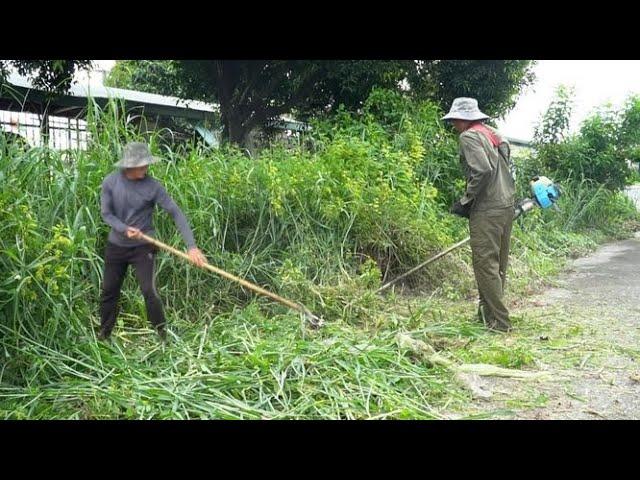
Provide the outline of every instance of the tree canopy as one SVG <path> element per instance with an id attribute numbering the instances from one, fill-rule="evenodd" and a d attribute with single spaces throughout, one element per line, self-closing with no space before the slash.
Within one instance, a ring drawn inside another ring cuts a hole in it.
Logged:
<path id="1" fill-rule="evenodd" d="M 312 116 L 331 114 L 341 105 L 350 110 L 358 110 L 374 88 L 394 89 L 417 99 L 434 99 L 446 110 L 456 96 L 471 96 L 477 99 L 482 109 L 489 115 L 502 116 L 513 106 L 521 89 L 533 82 L 532 61 L 524 60 L 353 60 L 196 60 L 132 60 L 118 62 L 108 77 L 107 84 L 116 87 L 142 90 L 148 92 L 219 103 L 224 136 L 232 142 L 243 144 L 252 128 L 265 126 L 283 114 L 293 114 L 302 121 Z"/>

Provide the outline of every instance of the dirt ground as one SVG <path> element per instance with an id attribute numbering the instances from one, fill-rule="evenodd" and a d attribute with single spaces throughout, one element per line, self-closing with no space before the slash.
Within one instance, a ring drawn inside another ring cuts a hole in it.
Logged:
<path id="1" fill-rule="evenodd" d="M 522 318 L 516 325 L 516 332 L 535 322 L 540 328 L 536 364 L 531 370 L 549 371 L 549 380 L 525 381 L 505 378 L 479 377 L 480 386 L 492 393 L 489 399 L 474 399 L 464 416 L 456 415 L 452 418 L 464 418 L 468 417 L 514 419 L 640 419 L 640 292 L 640 233 L 633 238 L 605 245 L 589 256 L 575 260 L 556 282 L 556 286 L 528 299 L 512 311 L 512 316 Z"/>

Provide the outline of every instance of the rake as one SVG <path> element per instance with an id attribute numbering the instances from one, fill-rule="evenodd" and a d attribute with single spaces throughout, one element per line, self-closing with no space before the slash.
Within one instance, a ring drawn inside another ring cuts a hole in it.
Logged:
<path id="1" fill-rule="evenodd" d="M 312 313 L 304 306 L 282 297 L 248 281 L 238 277 L 212 265 L 205 263 L 201 268 L 205 269 L 237 283 L 261 295 L 267 296 L 273 300 L 301 313 L 306 321 L 307 320 L 313 328 L 319 328 L 323 323 L 322 319 Z M 192 263 L 188 255 L 185 253 L 144 234 L 140 233 L 140 238 L 158 247 L 184 259 Z"/>

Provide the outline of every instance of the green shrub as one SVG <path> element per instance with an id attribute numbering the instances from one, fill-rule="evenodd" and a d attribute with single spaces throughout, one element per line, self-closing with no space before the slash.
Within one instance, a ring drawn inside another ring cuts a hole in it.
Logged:
<path id="1" fill-rule="evenodd" d="M 399 313 L 400 297 L 375 295 L 378 286 L 469 234 L 466 221 L 448 214 L 448 207 L 464 186 L 458 163 L 456 140 L 440 121 L 442 113 L 431 103 L 414 104 L 396 95 L 377 90 L 361 112 L 341 112 L 334 118 L 316 122 L 304 149 L 273 146 L 252 159 L 233 147 L 214 150 L 197 145 L 171 152 L 155 136 L 150 139 L 152 151 L 166 160 L 150 167 L 188 217 L 199 246 L 214 265 L 301 303 L 325 317 L 328 326 L 314 334 L 301 329 L 298 314 L 164 253 L 158 254 L 157 283 L 176 342 L 163 350 L 151 335 L 144 314 L 144 304 L 132 277 L 126 280 L 115 343 L 108 345 L 95 342 L 104 248 L 108 229 L 99 215 L 99 186 L 117 159 L 123 142 L 142 139 L 116 104 L 103 110 L 91 105 L 89 128 L 93 136 L 88 151 L 62 153 L 40 148 L 22 149 L 10 144 L 0 149 L 0 309 L 0 415 L 9 418 L 369 418 L 377 416 L 437 418 L 430 406 L 456 390 L 446 372 L 430 369 L 399 353 L 394 338 L 405 320 L 426 329 L 433 322 L 453 337 L 474 330 L 459 315 L 410 313 L 408 319 Z M 560 210 L 534 210 L 514 227 L 513 266 L 522 284 L 553 272 L 562 256 L 577 254 L 595 246 L 587 235 L 622 235 L 638 216 L 629 201 L 592 180 L 565 181 Z M 422 292 L 438 293 L 463 303 L 475 292 L 468 251 L 462 248 L 407 279 Z M 184 249 L 172 220 L 163 213 L 155 221 L 158 239 Z M 526 352 L 498 353 L 492 359 L 504 365 L 527 365 L 531 360 Z M 546 173 L 539 158 L 531 157 L 522 164 L 536 173 Z"/>

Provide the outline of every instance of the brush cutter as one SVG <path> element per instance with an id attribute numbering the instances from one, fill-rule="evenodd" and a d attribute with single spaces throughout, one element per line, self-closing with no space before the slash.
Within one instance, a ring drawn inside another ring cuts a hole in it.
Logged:
<path id="1" fill-rule="evenodd" d="M 527 198 L 520 201 L 515 208 L 514 219 L 538 206 L 544 209 L 553 206 L 557 209 L 558 208 L 555 204 L 561 193 L 559 187 L 552 181 L 548 178 L 543 176 L 536 176 L 530 182 L 533 199 Z M 417 271 L 469 242 L 471 237 L 468 237 L 463 240 L 446 249 L 405 273 L 380 287 L 375 293 L 383 291 L 400 280 Z"/>

